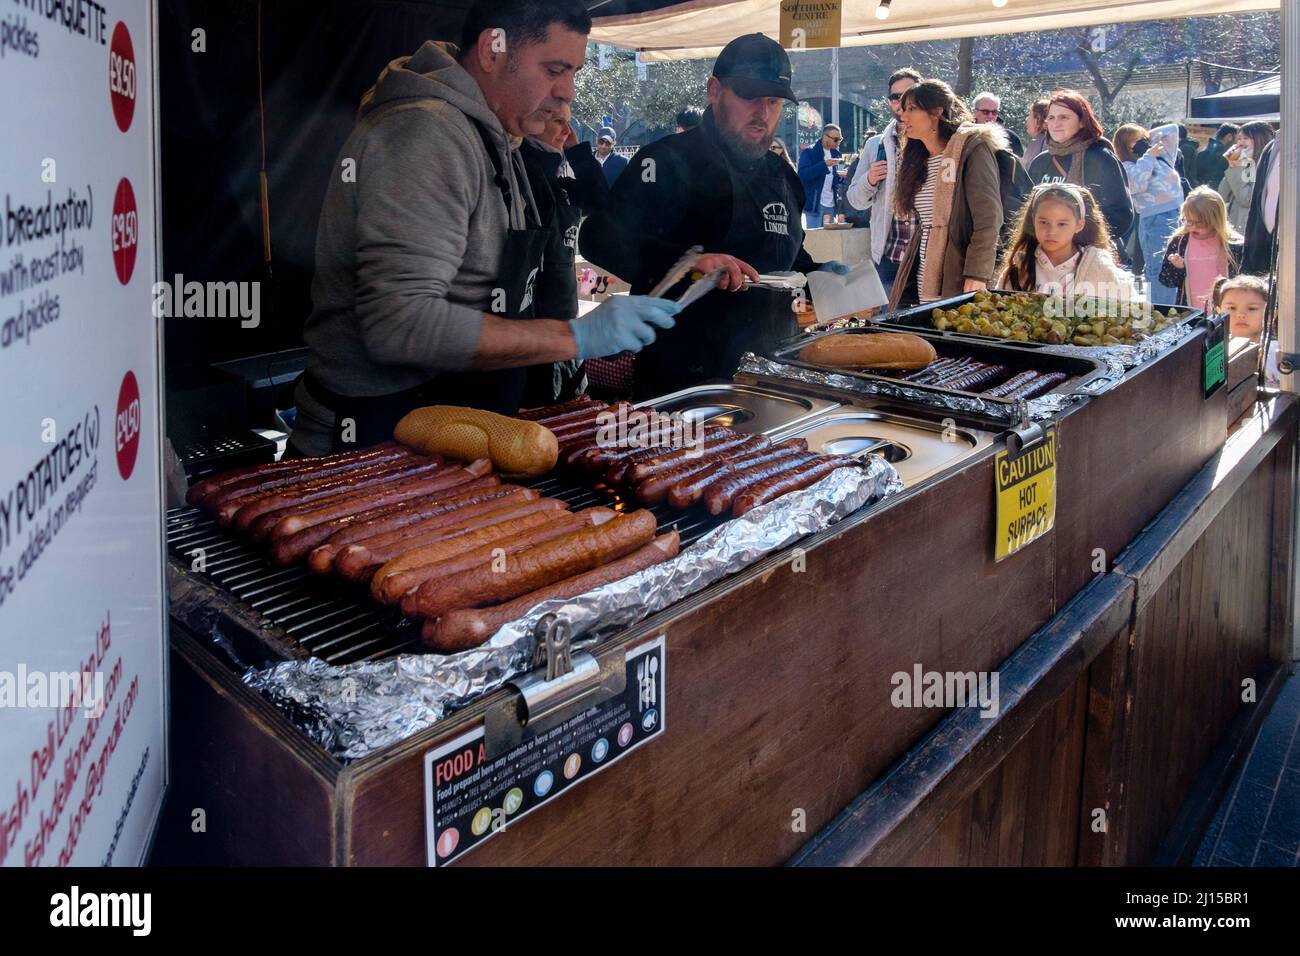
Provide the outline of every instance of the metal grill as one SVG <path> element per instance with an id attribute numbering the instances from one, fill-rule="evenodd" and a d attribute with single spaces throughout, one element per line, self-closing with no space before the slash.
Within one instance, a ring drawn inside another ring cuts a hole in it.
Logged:
<path id="1" fill-rule="evenodd" d="M 365 590 L 338 578 L 317 576 L 302 566 L 281 567 L 274 565 L 254 543 L 220 528 L 206 513 L 196 508 L 169 509 L 165 526 L 169 552 L 187 567 L 192 567 L 195 549 L 202 549 L 203 571 L 195 572 L 230 598 L 236 599 L 261 618 L 267 627 L 282 629 L 286 639 L 313 656 L 335 665 L 382 658 L 420 649 L 419 624 L 402 617 L 398 610 L 377 605 Z M 581 484 L 561 474 L 531 484 L 541 495 L 561 499 L 574 510 L 601 505 L 621 511 L 640 507 L 609 486 Z M 725 520 L 699 509 L 681 513 L 665 504 L 653 507 L 662 534 L 676 526 L 684 548 Z"/>

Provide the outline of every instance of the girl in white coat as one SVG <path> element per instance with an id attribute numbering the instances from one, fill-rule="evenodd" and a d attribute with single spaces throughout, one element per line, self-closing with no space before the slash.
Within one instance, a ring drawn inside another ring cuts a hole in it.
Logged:
<path id="1" fill-rule="evenodd" d="M 1037 186 L 1021 209 L 995 281 L 995 287 L 1016 291 L 1036 291 L 1066 298 L 1084 297 L 1124 303 L 1134 302 L 1138 297 L 1133 276 L 1117 263 L 1106 222 L 1095 199 L 1087 189 L 1066 183 L 1049 183 Z"/>

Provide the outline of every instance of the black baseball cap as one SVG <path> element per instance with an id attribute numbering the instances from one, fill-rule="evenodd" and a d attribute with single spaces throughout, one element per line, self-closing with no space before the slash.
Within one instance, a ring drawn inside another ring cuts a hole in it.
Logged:
<path id="1" fill-rule="evenodd" d="M 717 58 L 713 72 L 714 76 L 725 81 L 736 94 L 743 98 L 780 97 L 796 103 L 797 99 L 791 88 L 792 69 L 788 55 L 778 42 L 760 33 L 755 33 L 736 38 L 726 45 Z"/>

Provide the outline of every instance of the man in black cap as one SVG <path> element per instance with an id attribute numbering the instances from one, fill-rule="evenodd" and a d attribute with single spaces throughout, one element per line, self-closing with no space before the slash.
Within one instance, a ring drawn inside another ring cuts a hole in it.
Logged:
<path id="1" fill-rule="evenodd" d="M 681 312 L 676 328 L 637 355 L 634 386 L 637 399 L 659 395 L 708 379 L 732 377 L 744 351 L 762 352 L 798 330 L 790 292 L 757 287 L 744 290 L 745 280 L 780 271 L 847 270 L 837 262 L 819 266 L 803 248 L 804 189 L 794 169 L 769 150 L 786 101 L 794 102 L 789 58 L 779 44 L 759 33 L 734 39 L 720 54 L 707 87 L 710 104 L 699 127 L 643 147 L 612 189 L 607 211 L 586 220 L 579 237 L 583 257 L 630 283 L 634 296 L 653 288 L 690 247 L 700 245 L 706 253 L 694 268 L 704 274 L 723 267 L 722 286 Z M 685 281 L 666 295 L 675 299 L 687 288 Z"/>

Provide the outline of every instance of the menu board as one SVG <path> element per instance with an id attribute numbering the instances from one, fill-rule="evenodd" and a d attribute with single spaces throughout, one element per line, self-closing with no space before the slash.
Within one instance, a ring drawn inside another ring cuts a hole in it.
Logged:
<path id="1" fill-rule="evenodd" d="M 0 152 L 0 594 L 0 863 L 7 865 L 130 865 L 142 863 L 159 810 L 166 779 L 166 625 L 163 560 L 159 324 L 152 309 L 157 265 L 155 194 L 154 4 L 145 0 L 5 0 L 0 7 L 0 94 L 8 126 Z"/>

